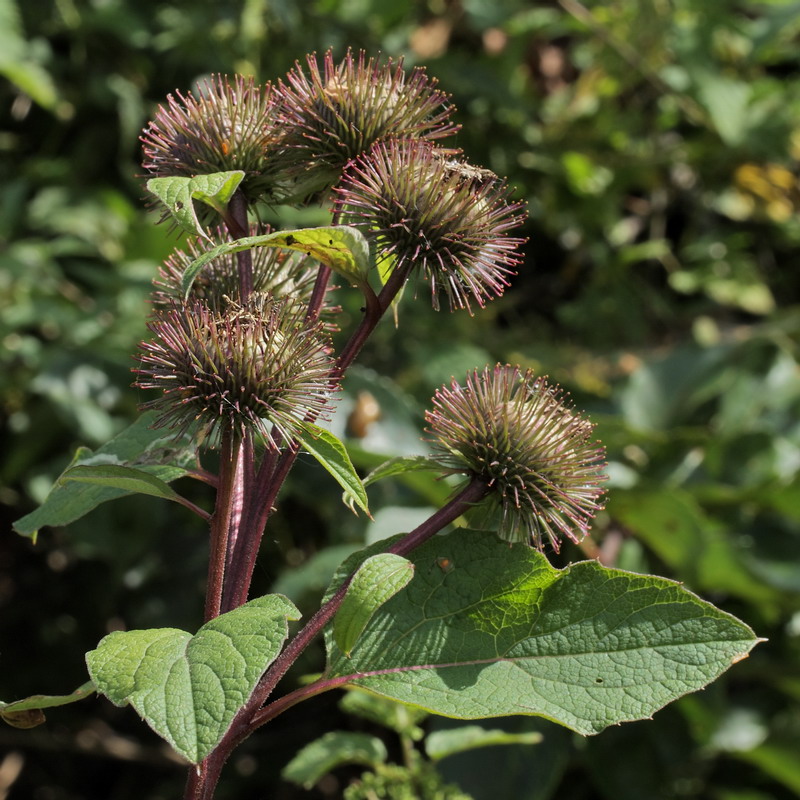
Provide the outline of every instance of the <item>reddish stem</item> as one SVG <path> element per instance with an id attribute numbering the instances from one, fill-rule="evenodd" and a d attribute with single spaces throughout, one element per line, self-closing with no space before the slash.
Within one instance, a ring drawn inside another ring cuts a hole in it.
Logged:
<path id="1" fill-rule="evenodd" d="M 355 359 L 369 336 L 392 303 L 407 279 L 408 270 L 394 270 L 376 298 L 373 291 L 365 292 L 365 297 L 367 304 L 364 315 L 358 327 L 346 344 L 337 360 L 337 364 L 332 374 L 332 380 L 338 382 Z"/>
<path id="2" fill-rule="evenodd" d="M 299 444 L 293 441 L 279 457 L 277 450 L 267 452 L 255 480 L 256 499 L 250 510 L 256 512 L 249 514 L 247 528 L 240 533 L 241 539 L 234 553 L 222 608 L 229 610 L 246 602 L 259 547 L 268 518 L 274 510 L 277 496 L 299 452 Z M 364 343 L 394 299 L 405 281 L 408 273 L 394 272 L 377 297 L 370 291 L 366 296 L 367 308 L 363 319 L 343 350 L 331 375 L 331 384 L 336 384 L 361 350 Z M 322 285 L 323 268 L 321 267 L 315 289 Z M 327 286 L 327 275 L 324 280 Z"/>
<path id="3" fill-rule="evenodd" d="M 239 188 L 230 200 L 224 219 L 227 228 L 233 239 L 240 239 L 248 236 L 248 210 L 246 198 Z M 242 305 L 246 304 L 253 290 L 253 278 L 252 255 L 251 250 L 247 250 L 236 252 L 239 278 L 240 300 Z"/>
<path id="4" fill-rule="evenodd" d="M 232 516 L 233 502 L 236 491 L 238 457 L 241 443 L 239 436 L 231 430 L 226 430 L 223 434 L 221 447 L 219 483 L 214 514 L 211 519 L 209 565 L 204 620 L 209 621 L 220 614 L 228 541 Z"/>

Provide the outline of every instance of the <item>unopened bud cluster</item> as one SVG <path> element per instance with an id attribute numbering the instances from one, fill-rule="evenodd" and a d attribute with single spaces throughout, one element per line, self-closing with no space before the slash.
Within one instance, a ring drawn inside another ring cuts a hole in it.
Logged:
<path id="1" fill-rule="evenodd" d="M 350 51 L 338 65 L 328 51 L 320 63 L 315 55 L 308 56 L 305 70 L 299 63 L 276 85 L 257 86 L 251 79 L 214 77 L 196 92 L 172 96 L 143 134 L 144 167 L 152 177 L 187 176 L 232 170 L 244 170 L 243 192 L 248 200 L 298 204 L 333 193 L 335 219 L 359 227 L 373 241 L 384 276 L 388 265 L 406 275 L 416 271 L 429 282 L 435 308 L 444 293 L 451 309 L 479 306 L 502 293 L 520 260 L 517 251 L 524 240 L 508 233 L 523 222 L 522 205 L 508 201 L 508 188 L 495 174 L 462 161 L 457 149 L 441 147 L 438 142 L 459 130 L 450 120 L 453 110 L 448 97 L 420 67 L 406 72 L 401 61 L 384 63 Z"/>
<path id="2" fill-rule="evenodd" d="M 439 142 L 456 131 L 448 98 L 420 68 L 406 73 L 401 62 L 380 62 L 349 52 L 338 65 L 328 51 L 320 64 L 314 54 L 275 85 L 257 86 L 252 79 L 215 77 L 196 94 L 171 96 L 144 133 L 145 168 L 153 177 L 188 176 L 233 170 L 246 173 L 240 190 L 245 202 L 302 204 L 329 197 L 335 223 L 358 227 L 369 240 L 383 282 L 393 273 L 397 287 L 412 276 L 429 283 L 435 308 L 444 295 L 451 309 L 479 307 L 503 293 L 520 261 L 521 238 L 510 235 L 524 220 L 522 205 L 510 200 L 506 184 L 491 171 L 471 165 Z M 239 256 L 222 256 L 208 264 L 184 299 L 181 275 L 193 261 L 229 237 L 220 229 L 210 241 L 197 240 L 167 261 L 156 282 L 151 340 L 141 345 L 138 386 L 162 392 L 147 405 L 159 411 L 159 423 L 182 429 L 194 427 L 208 440 L 255 429 L 269 446 L 280 446 L 298 435 L 303 421 L 326 416 L 333 384 L 329 345 L 318 313 L 304 313 L 320 296 L 315 264 L 300 255 L 267 248 L 251 252 L 247 282 L 242 282 Z M 483 483 L 489 493 L 483 509 L 503 538 L 558 549 L 563 538 L 578 542 L 586 533 L 593 516 L 602 506 L 604 449 L 592 441 L 593 425 L 571 410 L 560 390 L 519 367 L 497 365 L 437 391 L 427 421 L 431 442 L 443 469 Z M 264 226 L 252 226 L 250 235 L 269 232 Z"/>

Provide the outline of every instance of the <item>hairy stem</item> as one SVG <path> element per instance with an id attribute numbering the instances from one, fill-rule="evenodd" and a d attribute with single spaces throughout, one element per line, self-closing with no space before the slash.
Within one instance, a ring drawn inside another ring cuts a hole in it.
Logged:
<path id="1" fill-rule="evenodd" d="M 213 800 L 216 787 L 223 767 L 228 757 L 222 757 L 216 749 L 204 761 L 197 765 L 190 765 L 184 793 L 184 800 Z"/>
<path id="2" fill-rule="evenodd" d="M 210 549 L 204 620 L 207 621 L 219 615 L 221 606 L 229 535 L 236 488 L 241 438 L 233 431 L 227 430 L 223 433 L 220 460 L 219 485 L 214 513 L 211 518 L 210 535 Z"/>
<path id="3" fill-rule="evenodd" d="M 325 296 L 328 290 L 328 284 L 330 279 L 331 271 L 330 267 L 324 265 L 320 265 L 306 314 L 306 321 L 311 322 L 315 321 L 319 318 Z"/>
<path id="4" fill-rule="evenodd" d="M 254 462 L 250 463 L 252 479 L 249 483 L 250 488 L 245 513 L 234 548 L 230 548 L 229 567 L 222 604 L 223 611 L 231 610 L 244 604 L 247 600 L 254 567 L 267 519 L 273 508 L 274 496 L 278 491 L 271 491 L 275 483 L 274 472 L 279 453 L 278 449 L 268 449 L 264 455 L 257 474 L 254 470 Z"/>
<path id="5" fill-rule="evenodd" d="M 234 491 L 226 551 L 226 580 L 223 589 L 223 604 L 222 611 L 231 610 L 224 607 L 224 599 L 228 583 L 234 554 L 243 532 L 248 528 L 246 522 L 249 510 L 249 491 L 253 484 L 254 457 L 253 433 L 248 430 L 244 434 L 238 453 Z"/>

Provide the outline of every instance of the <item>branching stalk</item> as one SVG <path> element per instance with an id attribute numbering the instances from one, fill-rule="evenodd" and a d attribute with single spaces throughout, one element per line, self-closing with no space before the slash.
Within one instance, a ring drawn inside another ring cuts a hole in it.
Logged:
<path id="1" fill-rule="evenodd" d="M 277 700 L 268 706 L 261 708 L 278 683 L 295 661 L 331 620 L 339 609 L 354 576 L 350 575 L 342 584 L 337 591 L 314 615 L 277 658 L 262 678 L 248 702 L 237 715 L 228 732 L 215 751 L 224 761 L 236 746 L 251 735 L 256 729 L 301 700 L 343 685 L 349 681 L 345 679 L 321 680 Z M 475 477 L 444 506 L 423 523 L 387 551 L 403 555 L 407 554 L 451 523 L 484 497 L 490 489 L 485 482 Z"/>

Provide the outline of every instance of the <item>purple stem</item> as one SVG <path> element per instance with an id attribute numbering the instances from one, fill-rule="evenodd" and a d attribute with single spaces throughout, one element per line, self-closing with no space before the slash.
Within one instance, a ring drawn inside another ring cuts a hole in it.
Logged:
<path id="1" fill-rule="evenodd" d="M 365 294 L 367 305 L 364 315 L 358 327 L 348 341 L 337 360 L 337 364 L 332 374 L 332 380 L 338 382 L 355 359 L 369 336 L 393 301 L 404 284 L 408 276 L 408 270 L 395 270 L 382 288 L 377 297 L 370 291 Z"/>
<path id="2" fill-rule="evenodd" d="M 226 551 L 226 575 L 229 574 L 242 529 L 246 527 L 246 515 L 249 510 L 247 500 L 251 488 L 253 484 L 254 460 L 253 433 L 248 430 L 244 434 L 241 446 L 238 453 L 237 474 L 232 507 Z M 223 591 L 223 603 L 222 610 L 230 610 L 224 607 L 224 597 L 227 590 L 227 579 Z"/>

